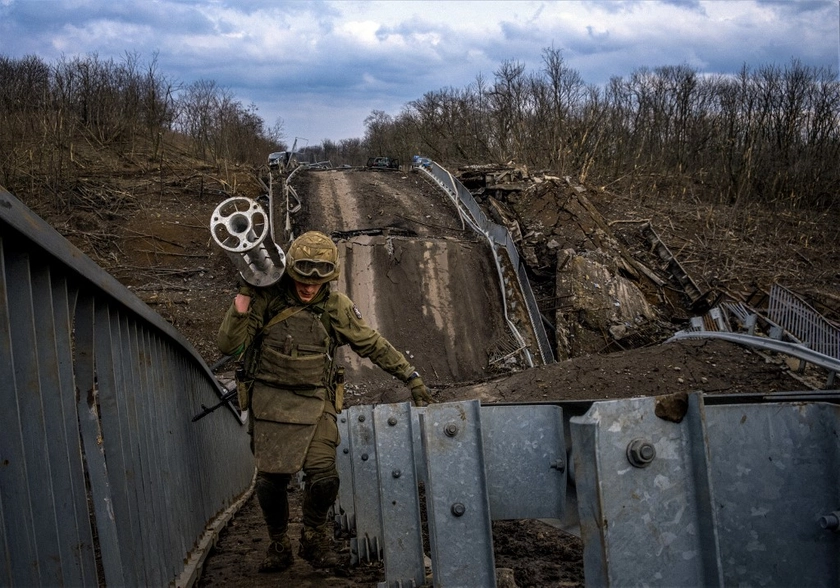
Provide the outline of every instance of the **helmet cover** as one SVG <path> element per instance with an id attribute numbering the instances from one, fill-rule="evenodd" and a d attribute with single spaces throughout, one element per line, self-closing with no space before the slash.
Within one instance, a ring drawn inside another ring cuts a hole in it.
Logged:
<path id="1" fill-rule="evenodd" d="M 287 253 L 287 262 L 286 271 L 293 280 L 306 284 L 322 284 L 337 279 L 340 272 L 340 266 L 337 247 L 326 234 L 315 231 L 310 231 L 299 236 L 292 242 Z"/>

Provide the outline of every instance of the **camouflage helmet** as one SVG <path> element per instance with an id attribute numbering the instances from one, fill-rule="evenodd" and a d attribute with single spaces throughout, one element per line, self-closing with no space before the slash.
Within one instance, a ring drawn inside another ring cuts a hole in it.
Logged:
<path id="1" fill-rule="evenodd" d="M 337 279 L 340 272 L 340 267 L 337 248 L 331 239 L 323 233 L 315 231 L 310 231 L 299 236 L 292 242 L 287 253 L 287 262 L 286 271 L 293 280 L 306 284 L 322 284 Z"/>

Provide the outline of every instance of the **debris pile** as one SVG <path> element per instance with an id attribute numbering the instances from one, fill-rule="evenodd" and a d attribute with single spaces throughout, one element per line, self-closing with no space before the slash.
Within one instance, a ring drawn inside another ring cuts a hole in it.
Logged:
<path id="1" fill-rule="evenodd" d="M 459 170 L 459 179 L 469 189 L 494 221 L 507 227 L 528 266 L 543 315 L 554 327 L 557 360 L 586 354 L 635 348 L 667 338 L 673 330 L 673 322 L 684 322 L 692 315 L 709 307 L 709 294 L 701 290 L 660 238 L 649 220 L 622 222 L 619 233 L 607 222 L 587 195 L 590 190 L 565 178 L 543 172 L 529 173 L 525 166 L 467 166 Z"/>

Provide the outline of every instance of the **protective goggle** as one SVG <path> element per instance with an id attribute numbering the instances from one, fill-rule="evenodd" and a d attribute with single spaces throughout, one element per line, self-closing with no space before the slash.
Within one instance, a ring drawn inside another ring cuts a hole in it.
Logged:
<path id="1" fill-rule="evenodd" d="M 332 261 L 320 260 L 300 259 L 294 261 L 293 266 L 295 272 L 305 277 L 312 277 L 313 275 L 322 278 L 326 278 L 333 274 L 335 270 L 335 265 Z"/>

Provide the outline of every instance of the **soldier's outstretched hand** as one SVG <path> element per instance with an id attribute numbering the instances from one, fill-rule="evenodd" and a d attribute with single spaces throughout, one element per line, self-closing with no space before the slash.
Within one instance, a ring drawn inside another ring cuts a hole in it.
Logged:
<path id="1" fill-rule="evenodd" d="M 418 375 L 409 380 L 407 383 L 411 391 L 412 399 L 416 407 L 423 407 L 436 402 L 431 396 L 421 377 Z"/>

